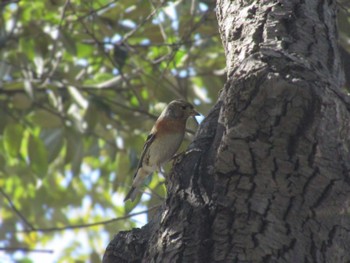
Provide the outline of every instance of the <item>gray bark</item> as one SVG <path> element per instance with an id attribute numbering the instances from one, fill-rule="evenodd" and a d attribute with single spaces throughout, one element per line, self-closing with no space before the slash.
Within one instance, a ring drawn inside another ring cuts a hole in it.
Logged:
<path id="1" fill-rule="evenodd" d="M 220 0 L 217 4 L 218 21 L 227 60 L 228 80 L 220 95 L 217 103 L 201 125 L 193 142 L 186 153 L 176 162 L 168 179 L 168 196 L 156 219 L 143 228 L 119 233 L 107 248 L 104 258 L 104 263 L 115 262 L 350 262 L 350 105 L 348 97 L 341 91 L 344 80 L 336 40 L 335 1 L 312 0 L 306 1 L 238 1 Z"/>

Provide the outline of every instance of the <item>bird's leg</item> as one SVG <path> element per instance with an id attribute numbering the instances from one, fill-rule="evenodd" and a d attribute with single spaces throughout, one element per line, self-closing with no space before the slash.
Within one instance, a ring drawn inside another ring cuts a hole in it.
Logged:
<path id="1" fill-rule="evenodd" d="M 184 154 L 186 152 L 181 152 L 176 154 L 169 160 L 175 160 L 180 156 Z"/>

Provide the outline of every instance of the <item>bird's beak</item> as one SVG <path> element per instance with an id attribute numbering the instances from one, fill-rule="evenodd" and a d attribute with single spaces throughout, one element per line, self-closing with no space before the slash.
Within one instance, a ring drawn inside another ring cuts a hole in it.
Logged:
<path id="1" fill-rule="evenodd" d="M 200 116 L 201 114 L 196 111 L 197 110 L 192 109 L 191 114 L 191 116 Z"/>

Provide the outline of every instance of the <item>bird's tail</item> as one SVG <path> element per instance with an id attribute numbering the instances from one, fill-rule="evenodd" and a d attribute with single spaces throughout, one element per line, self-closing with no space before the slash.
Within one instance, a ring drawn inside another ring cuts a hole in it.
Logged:
<path id="1" fill-rule="evenodd" d="M 137 195 L 137 188 L 133 186 L 132 186 L 130 190 L 124 199 L 124 203 L 125 202 L 129 199 L 133 202 L 135 199 Z"/>
<path id="2" fill-rule="evenodd" d="M 138 190 L 141 186 L 141 185 L 149 173 L 149 172 L 145 170 L 141 167 L 142 168 L 139 168 L 134 178 L 131 189 L 130 190 L 124 199 L 124 202 L 128 200 L 129 199 L 132 201 L 134 201 L 137 195 L 138 191 Z"/>

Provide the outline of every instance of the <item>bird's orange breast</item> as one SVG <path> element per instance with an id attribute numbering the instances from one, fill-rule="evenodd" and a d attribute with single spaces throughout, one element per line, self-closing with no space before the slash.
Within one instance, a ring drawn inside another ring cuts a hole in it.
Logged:
<path id="1" fill-rule="evenodd" d="M 160 135 L 164 133 L 168 134 L 171 133 L 182 133 L 185 131 L 186 121 L 182 120 L 173 120 L 175 119 L 166 120 L 162 119 L 164 120 L 157 121 L 156 126 L 155 124 L 156 133 Z"/>

